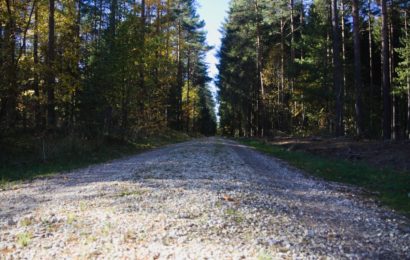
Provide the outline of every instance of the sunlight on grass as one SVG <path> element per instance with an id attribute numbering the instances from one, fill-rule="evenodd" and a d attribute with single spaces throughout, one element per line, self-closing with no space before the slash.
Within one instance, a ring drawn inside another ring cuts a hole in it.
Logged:
<path id="1" fill-rule="evenodd" d="M 268 144 L 261 141 L 249 139 L 240 139 L 239 141 L 244 144 L 254 148 L 262 152 L 269 154 L 286 161 L 290 164 L 308 173 L 326 180 L 350 184 L 366 188 L 383 203 L 402 213 L 410 216 L 410 172 L 399 172 L 388 169 L 381 170 L 364 163 L 354 163 L 349 161 L 324 158 L 304 152 L 296 151 L 288 151 L 279 146 Z"/>

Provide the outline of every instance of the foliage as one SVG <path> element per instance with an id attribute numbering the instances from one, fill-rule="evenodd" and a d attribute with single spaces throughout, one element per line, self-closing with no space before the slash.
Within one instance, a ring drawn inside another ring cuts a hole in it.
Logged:
<path id="1" fill-rule="evenodd" d="M 201 100 L 209 100 L 207 68 L 204 61 L 206 52 L 211 48 L 205 44 L 204 22 L 200 19 L 196 11 L 196 0 L 145 1 L 109 0 L 78 0 L 74 1 L 62 0 L 39 1 L 35 0 L 13 1 L 7 0 L 0 2 L 0 99 L 0 134 L 5 135 L 18 132 L 23 129 L 36 134 L 62 131 L 88 137 L 104 135 L 140 137 L 168 128 L 190 132 L 200 131 L 207 120 L 212 120 L 210 127 L 216 126 L 214 111 L 209 106 L 212 102 L 198 102 L 186 98 L 182 90 L 186 87 Z M 202 114 L 189 112 L 200 110 Z"/>
<path id="2" fill-rule="evenodd" d="M 358 6 L 359 44 L 354 46 L 354 41 L 352 1 L 335 0 L 339 19 L 335 23 L 341 29 L 333 31 L 330 1 L 320 0 L 309 1 L 297 0 L 285 1 L 251 0 L 233 0 L 223 30 L 222 46 L 219 52 L 220 59 L 218 80 L 220 109 L 220 127 L 223 134 L 234 136 L 272 136 L 279 132 L 301 135 L 319 134 L 355 135 L 359 137 L 380 138 L 386 129 L 382 129 L 381 119 L 384 112 L 392 118 L 392 139 L 404 138 L 406 131 L 410 132 L 410 109 L 406 109 L 410 99 L 410 92 L 407 91 L 409 75 L 408 50 L 408 19 L 409 5 L 401 1 L 388 1 L 388 35 L 382 35 L 380 1 L 356 1 Z M 382 80 L 381 62 L 382 40 L 387 43 L 389 51 L 386 65 L 391 71 L 386 82 L 393 85 L 391 89 L 381 96 Z M 340 53 L 342 65 L 342 83 L 336 75 L 340 73 L 335 61 L 335 42 L 342 46 Z M 391 104 L 382 102 L 385 95 L 387 101 L 392 100 Z M 339 127 L 339 116 L 343 119 Z M 355 71 L 355 64 L 360 67 Z"/>

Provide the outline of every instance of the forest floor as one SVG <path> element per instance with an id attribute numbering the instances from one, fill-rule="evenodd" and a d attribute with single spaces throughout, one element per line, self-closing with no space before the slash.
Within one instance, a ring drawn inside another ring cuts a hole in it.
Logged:
<path id="1" fill-rule="evenodd" d="M 328 258 L 405 259 L 410 258 L 410 228 L 408 219 L 380 206 L 372 199 L 364 195 L 361 189 L 310 177 L 279 160 L 255 151 L 236 142 L 220 138 L 205 138 L 169 146 L 130 157 L 92 166 L 53 177 L 18 184 L 0 193 L 0 258 L 54 259 L 69 257 L 73 259 L 94 258 L 127 259 L 197 259 L 205 257 L 209 259 L 284 259 Z"/>
<path id="2" fill-rule="evenodd" d="M 322 156 L 324 157 L 347 160 L 355 162 L 364 162 L 381 169 L 388 168 L 400 171 L 406 171 L 410 172 L 410 141 L 397 141 L 357 140 L 349 138 L 333 138 L 311 137 L 302 138 L 290 137 L 279 137 L 267 141 L 271 144 L 283 147 L 289 151 L 300 151 Z"/>

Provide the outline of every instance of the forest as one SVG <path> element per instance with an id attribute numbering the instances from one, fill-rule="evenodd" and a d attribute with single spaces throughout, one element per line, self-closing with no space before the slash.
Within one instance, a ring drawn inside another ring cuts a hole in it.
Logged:
<path id="1" fill-rule="evenodd" d="M 0 136 L 18 135 L 23 132 L 41 136 L 59 134 L 73 134 L 82 138 L 93 138 L 97 136 L 114 136 L 122 138 L 139 138 L 169 129 L 191 133 L 214 134 L 216 130 L 215 104 L 208 86 L 210 79 L 207 74 L 207 66 L 204 60 L 205 54 L 211 47 L 206 44 L 206 33 L 203 28 L 204 24 L 197 13 L 195 0 L 146 0 L 139 1 L 115 0 L 1 0 L 0 8 Z"/>
<path id="2" fill-rule="evenodd" d="M 212 80 L 208 75 L 205 55 L 213 46 L 207 45 L 203 21 L 197 13 L 197 2 L 193 0 L 143 0 L 139 1 L 117 0 L 27 0 L 21 1 L 5 0 L 0 2 L 0 136 L 24 132 L 40 135 L 57 132 L 88 137 L 103 135 L 139 137 L 169 129 L 190 133 L 215 134 L 217 126 L 216 105 L 209 87 Z M 220 60 L 217 82 L 221 134 L 233 136 L 273 136 L 277 134 L 354 136 L 376 139 L 410 139 L 410 42 L 408 20 L 410 5 L 406 0 L 383 1 L 291 0 L 232 0 L 226 22 L 222 27 L 223 37 L 218 56 Z"/>
<path id="3" fill-rule="evenodd" d="M 410 0 L 0 0 L 0 259 L 375 259 L 410 259 Z"/>
<path id="4" fill-rule="evenodd" d="M 220 123 L 221 133 L 234 136 L 273 136 L 279 134 L 349 136 L 361 138 L 402 140 L 410 138 L 410 50 L 409 19 L 410 3 L 406 0 L 354 0 L 350 1 L 324 0 L 280 0 L 276 1 L 264 0 L 233 0 L 230 7 L 229 16 L 223 27 L 224 34 L 220 51 L 219 75 L 217 82 L 219 89 L 220 112 L 221 116 Z"/>

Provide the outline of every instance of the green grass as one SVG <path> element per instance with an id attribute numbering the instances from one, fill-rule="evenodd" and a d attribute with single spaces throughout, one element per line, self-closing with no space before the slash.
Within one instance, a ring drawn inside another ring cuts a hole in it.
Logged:
<path id="1" fill-rule="evenodd" d="M 225 214 L 231 218 L 231 219 L 237 223 L 242 223 L 244 219 L 244 218 L 243 214 L 239 211 L 235 209 L 231 208 L 229 208 L 225 210 Z"/>
<path id="2" fill-rule="evenodd" d="M 259 140 L 247 139 L 240 139 L 239 141 L 244 144 L 254 148 L 260 151 L 274 156 L 288 162 L 291 165 L 303 170 L 307 173 L 325 180 L 351 184 L 356 186 L 363 187 L 367 190 L 375 194 L 379 201 L 405 215 L 410 216 L 410 172 L 399 172 L 388 169 L 381 170 L 364 163 L 356 163 L 339 159 L 329 159 L 304 152 L 296 151 L 288 151 L 281 147 L 276 145 L 267 144 Z"/>
<path id="3" fill-rule="evenodd" d="M 169 132 L 158 136 L 142 138 L 136 140 L 126 141 L 106 137 L 93 140 L 82 139 L 66 137 L 56 137 L 44 139 L 27 135 L 11 136 L 0 140 L 0 188 L 4 188 L 22 180 L 30 180 L 80 168 L 93 164 L 105 162 L 114 159 L 134 154 L 168 144 L 185 141 L 190 138 L 186 135 L 175 132 Z"/>
<path id="4" fill-rule="evenodd" d="M 29 245 L 31 241 L 32 237 L 32 235 L 31 233 L 23 232 L 25 233 L 21 233 L 17 234 L 17 242 L 21 247 L 25 247 Z"/>
<path id="5" fill-rule="evenodd" d="M 121 192 L 116 196 L 120 197 L 137 196 L 141 196 L 148 192 L 145 190 L 125 190 Z"/>

